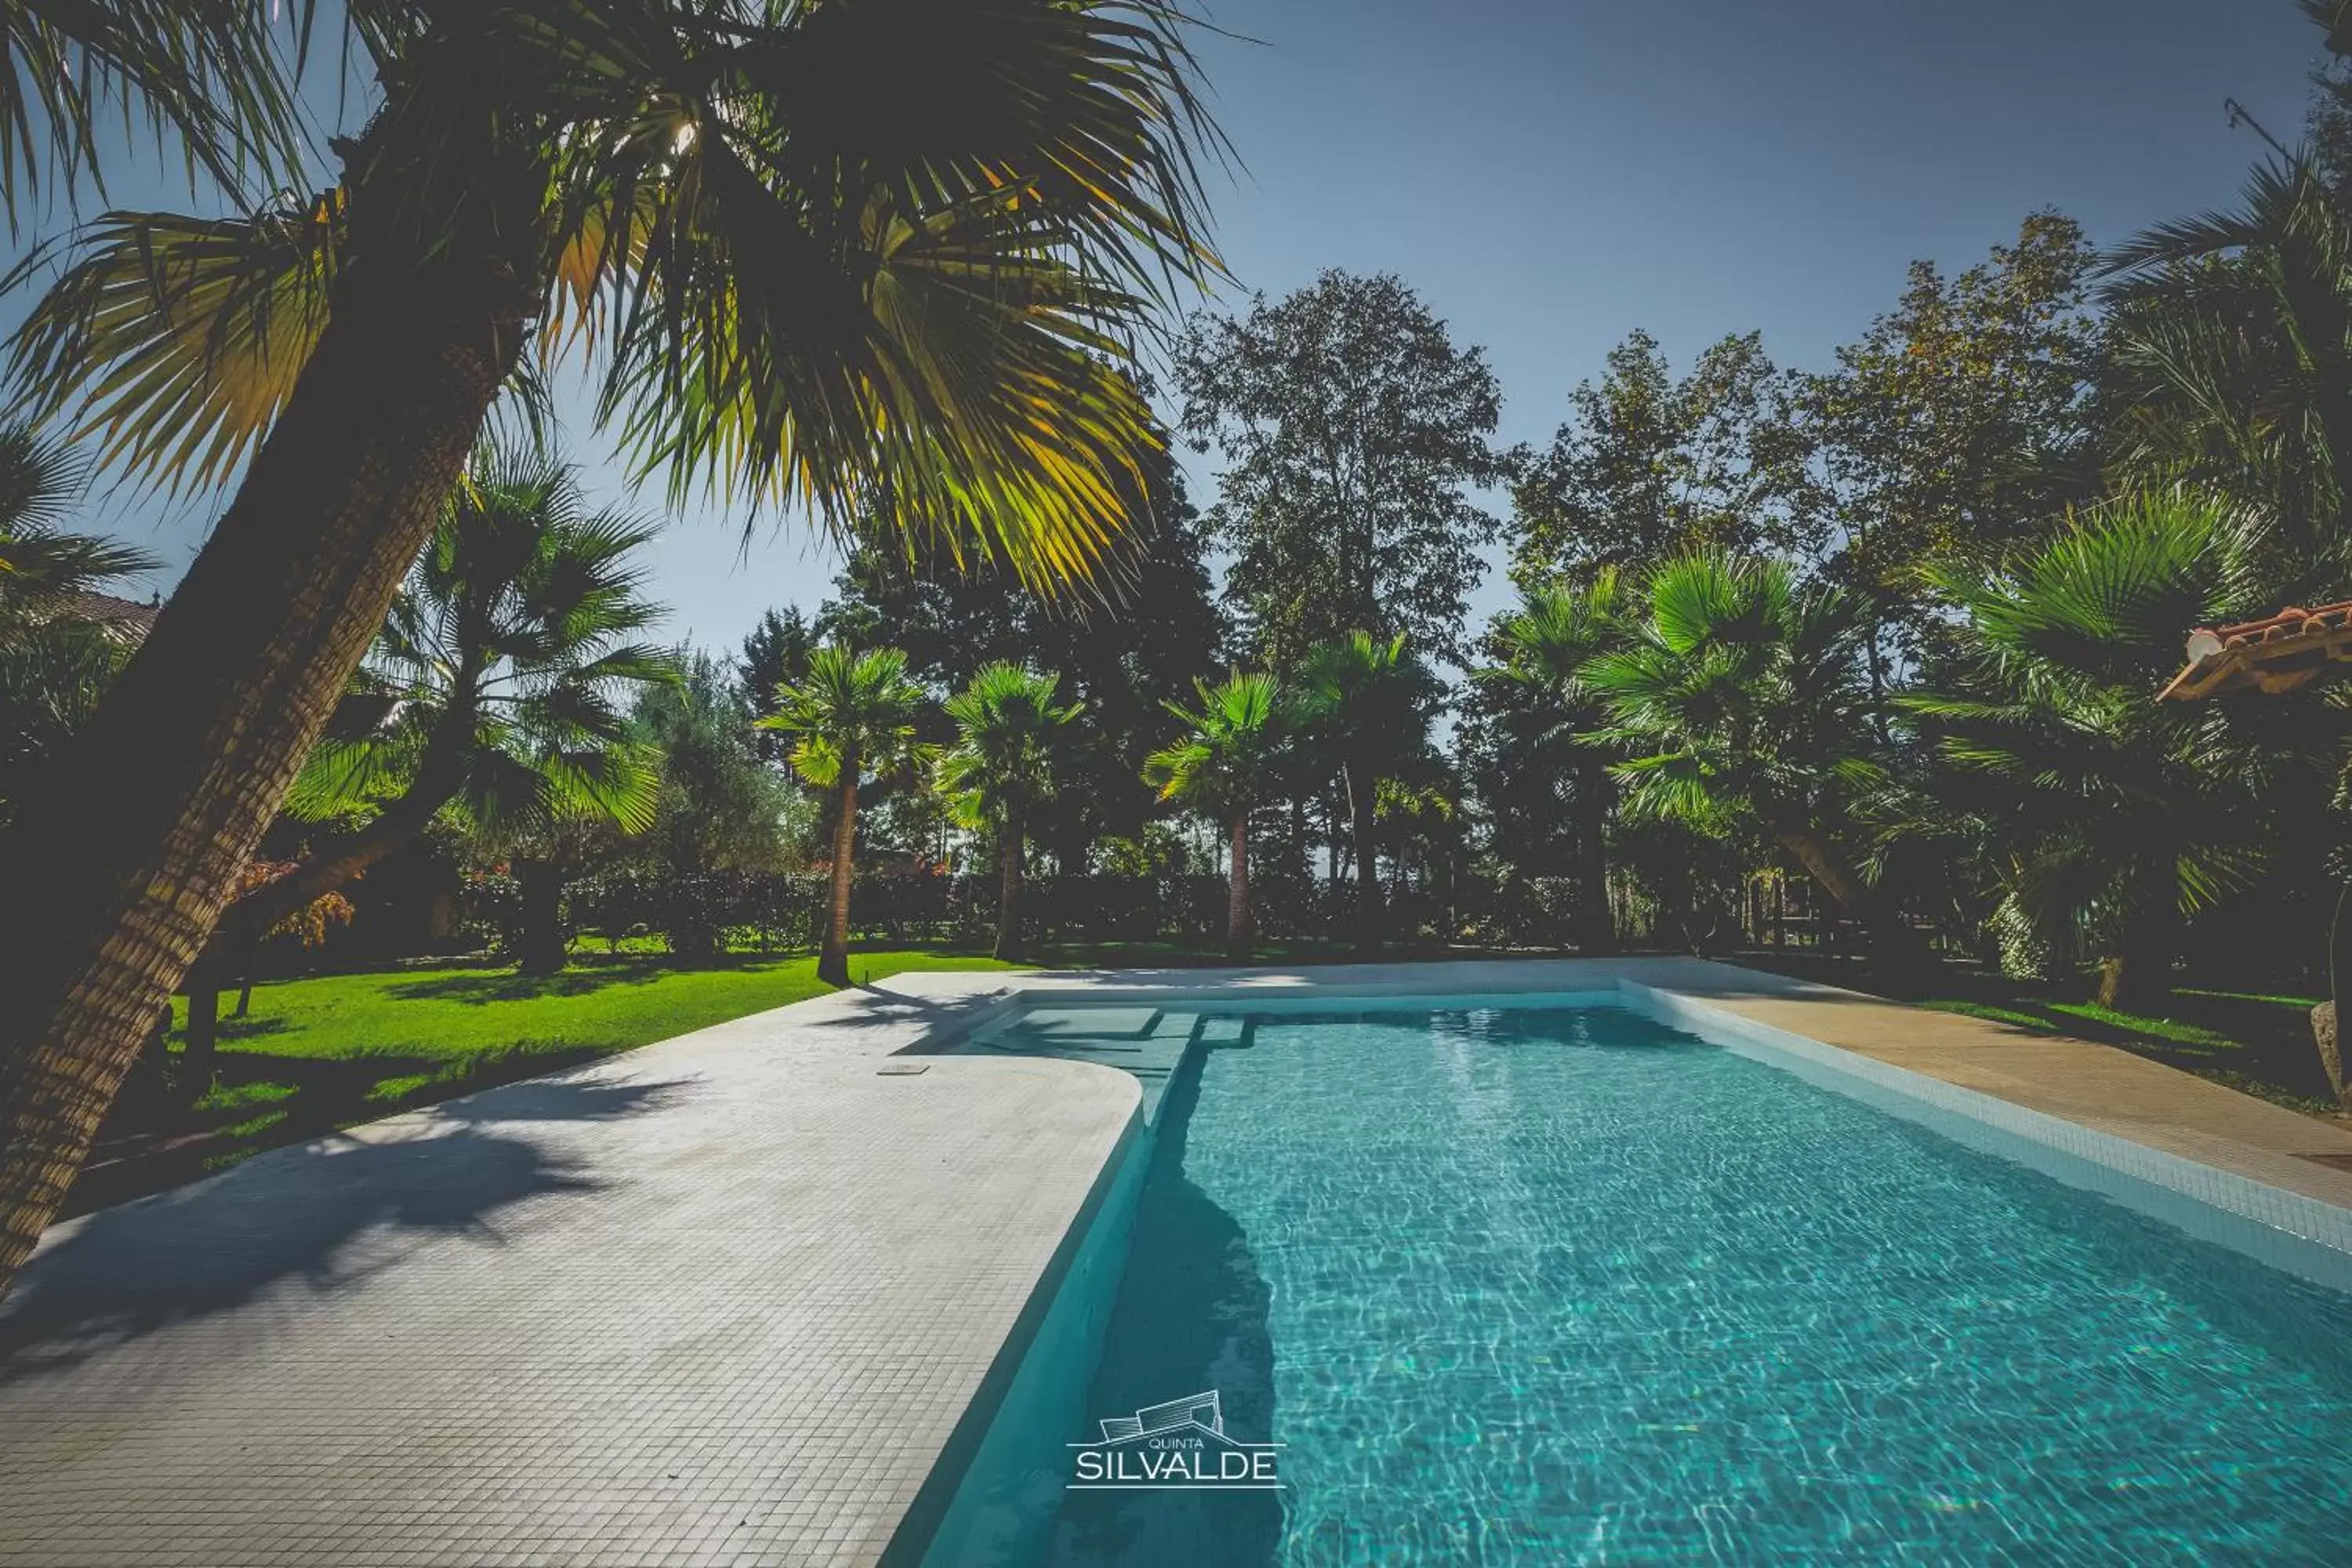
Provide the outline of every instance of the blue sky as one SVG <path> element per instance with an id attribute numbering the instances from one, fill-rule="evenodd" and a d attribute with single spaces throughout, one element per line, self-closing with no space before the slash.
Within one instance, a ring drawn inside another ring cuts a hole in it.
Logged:
<path id="1" fill-rule="evenodd" d="M 1245 166 L 1213 185 L 1221 246 L 1244 286 L 1278 295 L 1329 266 L 1400 273 L 1466 342 L 1486 346 L 1505 390 L 1504 439 L 1544 440 L 1608 348 L 1637 326 L 1656 334 L 1678 364 L 1723 333 L 1758 330 L 1780 363 L 1818 365 L 1891 303 L 1914 257 L 1964 267 L 2041 205 L 2067 211 L 2105 244 L 2168 216 L 2230 202 L 2261 143 L 2225 123 L 2223 100 L 2238 98 L 2284 139 L 2299 127 L 2318 36 L 2289 0 L 1219 0 L 1200 9 L 1232 37 L 1200 39 L 1216 109 Z M 822 599 L 835 562 L 803 528 L 763 524 L 747 545 L 740 520 L 701 511 L 675 520 L 654 552 L 657 594 L 674 606 L 669 636 L 731 646 L 769 605 Z M 163 554 L 176 577 L 220 505 L 216 499 L 166 504 L 118 490 L 93 499 L 93 521 Z M 604 494 L 618 500 L 623 485 L 583 426 L 572 441 Z M 1212 468 L 1192 464 L 1203 500 Z M 1492 583 L 1476 608 L 1500 603 Z"/>

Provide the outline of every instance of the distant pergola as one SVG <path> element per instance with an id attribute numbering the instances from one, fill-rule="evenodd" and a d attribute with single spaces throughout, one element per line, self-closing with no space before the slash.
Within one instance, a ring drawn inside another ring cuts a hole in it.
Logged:
<path id="1" fill-rule="evenodd" d="M 2352 674 L 2352 601 L 2308 610 L 2291 606 L 2264 620 L 2192 631 L 2187 643 L 2188 666 L 2164 689 L 2159 700 L 2191 700 L 2250 688 L 2269 694 L 2283 694 L 2311 684 L 2328 675 Z"/>

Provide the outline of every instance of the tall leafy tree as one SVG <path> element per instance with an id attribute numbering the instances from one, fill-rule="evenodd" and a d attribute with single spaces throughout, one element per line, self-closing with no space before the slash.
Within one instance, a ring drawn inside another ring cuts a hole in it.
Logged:
<path id="1" fill-rule="evenodd" d="M 1035 806 L 1056 794 L 1071 727 L 1081 709 L 1059 700 L 1060 676 L 1000 661 L 984 667 L 945 706 L 957 737 L 940 761 L 938 782 L 961 826 L 995 835 L 1001 864 L 1000 913 L 994 956 L 1006 962 L 1022 957 L 1021 910 L 1029 824 Z"/>
<path id="2" fill-rule="evenodd" d="M 1655 339 L 1638 331 L 1609 353 L 1601 380 L 1581 384 L 1571 395 L 1573 416 L 1515 480 L 1512 574 L 1529 590 L 1605 567 L 1641 569 L 1697 548 L 1797 552 L 1813 546 L 1818 522 L 1806 468 L 1809 444 L 1794 413 L 1799 383 L 1764 355 L 1759 334 L 1728 337 L 1709 347 L 1679 382 Z"/>
<path id="3" fill-rule="evenodd" d="M 705 958 L 719 952 L 725 933 L 719 907 L 709 894 L 714 873 L 773 873 L 794 864 L 810 825 L 810 805 L 782 773 L 766 763 L 753 742 L 758 736 L 740 708 L 727 665 L 697 652 L 680 658 L 681 678 L 641 692 L 630 718 L 631 732 L 657 760 L 660 783 L 650 823 L 629 840 L 630 859 L 639 875 L 651 874 L 666 890 L 665 936 L 673 954 Z"/>
<path id="4" fill-rule="evenodd" d="M 1356 868 L 1357 942 L 1360 952 L 1370 955 L 1381 946 L 1385 924 L 1377 853 L 1382 785 L 1402 777 L 1419 758 L 1426 737 L 1434 681 L 1425 666 L 1409 653 L 1403 634 L 1382 639 L 1360 630 L 1317 646 L 1307 654 L 1297 676 L 1301 710 L 1326 752 L 1337 763 L 1349 809 Z"/>
<path id="5" fill-rule="evenodd" d="M 778 688 L 776 711 L 760 722 L 764 727 L 795 738 L 791 765 L 813 786 L 835 792 L 835 837 L 830 871 L 828 920 L 818 966 L 818 977 L 839 987 L 850 984 L 847 954 L 861 784 L 909 772 L 920 763 L 926 750 L 919 739 L 919 721 L 927 704 L 923 689 L 908 677 L 906 655 L 895 647 L 860 654 L 840 644 L 826 644 L 811 652 L 803 679 Z"/>
<path id="6" fill-rule="evenodd" d="M 2178 665 L 2183 627 L 2225 623 L 2251 608 L 2262 588 L 2245 521 L 2229 507 L 2177 491 L 2158 491 L 2109 505 L 1998 573 L 1942 575 L 1941 585 L 1969 617 L 1962 656 L 1939 689 L 1906 697 L 1959 786 L 1930 798 L 1933 809 L 1990 824 L 2007 910 L 2056 954 L 2095 959 L 2103 1004 L 2143 1009 L 2162 1004 L 2189 916 L 2244 888 L 2275 848 L 2282 812 L 2294 797 L 2325 794 L 2328 739 L 2340 742 L 2343 726 L 2313 702 L 2288 715 L 2273 699 L 2165 704 L 2152 699 Z"/>
<path id="7" fill-rule="evenodd" d="M 1855 343 L 1839 349 L 1837 369 L 1805 378 L 1798 404 L 1812 448 L 1816 500 L 1829 528 L 1827 573 L 1873 606 L 1866 647 L 1874 719 L 1884 727 L 1886 694 L 1904 660 L 1939 624 L 1924 600 L 1922 569 L 1932 563 L 1984 563 L 2038 536 L 2081 489 L 2099 432 L 2095 387 L 2103 368 L 2102 337 L 2087 309 L 2095 254 L 2074 221 L 2047 211 L 2028 216 L 2014 244 L 1995 247 L 1988 259 L 1949 279 L 1931 262 L 1915 262 L 1900 301 Z"/>
<path id="8" fill-rule="evenodd" d="M 1583 585 L 1538 588 L 1526 594 L 1518 610 L 1499 623 L 1496 639 L 1506 661 L 1490 676 L 1527 688 L 1538 700 L 1548 723 L 1540 739 L 1566 758 L 1575 809 L 1579 895 L 1577 938 L 1580 951 L 1589 954 L 1614 952 L 1616 938 L 1609 898 L 1607 835 L 1613 795 L 1608 771 L 1613 753 L 1593 735 L 1606 720 L 1598 695 L 1583 678 L 1587 666 L 1626 641 L 1631 598 L 1614 568 L 1601 567 Z"/>
<path id="9" fill-rule="evenodd" d="M 759 625 L 745 638 L 732 668 L 735 700 L 747 720 L 754 724 L 776 711 L 782 687 L 799 682 L 806 674 L 810 656 L 821 639 L 798 606 L 766 610 Z M 772 729 L 754 727 L 754 743 L 761 756 L 772 762 L 783 762 L 790 742 Z"/>
<path id="10" fill-rule="evenodd" d="M 1835 833 L 1846 791 L 1876 776 L 1878 761 L 1870 735 L 1864 649 L 1871 621 L 1862 599 L 1831 584 L 1801 583 L 1790 564 L 1772 559 L 1704 552 L 1669 562 L 1649 578 L 1628 645 L 1585 663 L 1580 679 L 1607 705 L 1609 722 L 1592 734 L 1596 743 L 1623 747 L 1628 759 L 1615 767 L 1629 813 L 1721 833 L 1751 819 L 1869 933 L 1883 964 L 1905 970 L 1919 957 L 1916 941 L 1860 870 L 1857 858 Z"/>
<path id="11" fill-rule="evenodd" d="M 1200 110 L 1180 14 L 1162 0 L 859 0 L 715 6 L 692 0 L 488 0 L 465 5 L 352 0 L 349 25 L 378 90 L 366 125 L 336 143 L 336 184 L 242 220 L 118 213 L 90 226 L 70 267 L 14 341 L 14 367 L 42 406 L 73 406 L 111 458 L 188 485 L 243 477 L 199 559 L 98 715 L 0 836 L 0 882 L 58 889 L 41 927 L 0 952 L 0 1280 L 11 1276 L 60 1199 L 161 999 L 193 961 L 434 523 L 502 387 L 572 347 L 600 378 L 599 408 L 635 461 L 682 494 L 706 484 L 744 503 L 796 502 L 838 522 L 870 512 L 987 544 L 1041 584 L 1088 574 L 1126 523 L 1118 498 L 1158 438 L 1127 364 L 1169 288 L 1210 274 L 1195 156 L 1216 139 Z"/>
<path id="12" fill-rule="evenodd" d="M 1247 955 L 1255 935 L 1249 889 L 1249 832 L 1252 813 L 1278 790 L 1287 771 L 1285 746 L 1286 717 L 1274 677 L 1261 673 L 1236 673 L 1216 686 L 1199 683 L 1197 708 L 1171 703 L 1170 710 L 1185 728 L 1178 740 L 1148 757 L 1142 773 L 1165 800 L 1224 819 L 1231 836 L 1227 948 L 1236 958 Z"/>
<path id="13" fill-rule="evenodd" d="M 1467 596 L 1484 571 L 1475 547 L 1493 537 L 1496 525 L 1472 493 L 1503 478 L 1507 462 L 1491 440 L 1500 415 L 1500 389 L 1481 349 L 1456 347 L 1444 323 L 1397 277 L 1331 271 L 1276 303 L 1259 298 L 1244 315 L 1196 320 L 1176 360 L 1187 434 L 1221 455 L 1220 499 L 1209 517 L 1217 540 L 1233 552 L 1226 589 L 1259 656 L 1288 669 L 1316 644 L 1356 629 L 1407 637 L 1436 658 L 1463 660 Z"/>

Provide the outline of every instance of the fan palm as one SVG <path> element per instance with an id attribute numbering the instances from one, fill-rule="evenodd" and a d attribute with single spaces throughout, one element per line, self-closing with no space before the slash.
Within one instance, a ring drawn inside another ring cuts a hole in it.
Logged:
<path id="1" fill-rule="evenodd" d="M 2203 477 L 2220 479 L 2247 499 L 2274 508 L 2284 523 L 2278 566 L 2307 574 L 2338 568 L 2352 547 L 2346 510 L 2352 476 L 2352 214 L 2310 155 L 2300 154 L 2255 168 L 2240 207 L 2158 226 L 2113 253 L 2107 267 L 2123 277 L 2110 290 L 2116 329 L 2116 359 L 2127 380 L 2122 451 L 2126 466 L 2149 478 Z"/>
<path id="2" fill-rule="evenodd" d="M 336 185 L 247 222 L 117 214 L 101 221 L 14 341 L 15 367 L 38 405 L 71 409 L 110 455 L 172 484 L 242 479 L 200 557 L 99 715 L 0 840 L 0 881 L 62 889 L 43 931 L 0 957 L 0 1279 L 13 1271 L 54 1209 L 158 1001 L 191 963 L 422 547 L 501 389 L 569 352 L 600 377 L 600 412 L 641 469 L 752 506 L 793 503 L 836 523 L 869 511 L 961 550 L 987 546 L 1041 584 L 1087 575 L 1116 543 L 1160 437 L 1126 368 L 1164 296 L 1209 274 L 1195 155 L 1220 143 L 1200 110 L 1180 16 L 1169 0 L 488 0 L 461 5 L 349 0 L 348 20 L 383 94 L 362 132 L 339 142 Z"/>
<path id="3" fill-rule="evenodd" d="M 1597 697 L 1583 679 L 1584 667 L 1624 640 L 1626 596 L 1614 567 L 1603 567 L 1583 584 L 1546 587 L 1528 591 L 1520 608 L 1502 623 L 1498 635 L 1506 663 L 1492 674 L 1528 688 L 1557 718 L 1541 739 L 1568 749 L 1578 809 L 1577 836 L 1580 900 L 1578 920 L 1578 948 L 1587 955 L 1612 952 L 1616 939 L 1608 893 L 1607 824 L 1612 803 L 1609 773 L 1610 752 L 1591 738 L 1604 718 Z"/>
<path id="4" fill-rule="evenodd" d="M 1668 562 L 1650 577 L 1628 645 L 1585 663 L 1580 679 L 1606 706 L 1609 722 L 1591 733 L 1591 743 L 1623 747 L 1630 757 L 1614 767 L 1629 814 L 1718 833 L 1743 820 L 1755 822 L 1869 934 L 1883 965 L 1906 968 L 1918 957 L 1916 940 L 1862 875 L 1827 826 L 1843 786 L 1875 777 L 1866 663 L 1867 608 L 1859 599 L 1826 584 L 1801 584 L 1784 562 L 1706 552 Z"/>
<path id="5" fill-rule="evenodd" d="M 1032 808 L 1055 795 L 1068 738 L 1063 732 L 1082 712 L 1081 705 L 1058 702 L 1060 676 L 1000 661 L 982 667 L 966 688 L 949 700 L 944 710 L 956 727 L 958 737 L 940 760 L 937 783 L 960 826 L 996 835 L 1002 871 L 999 924 L 993 956 L 1006 962 L 1021 957 L 1021 909 L 1028 824 Z"/>
<path id="6" fill-rule="evenodd" d="M 25 777 L 88 720 L 135 643 L 113 618 L 89 614 L 94 595 L 124 576 L 154 569 L 152 558 L 110 541 L 63 531 L 61 526 L 84 489 L 85 467 L 63 443 L 42 437 L 26 425 L 0 426 L 0 818 L 22 788 Z"/>
<path id="7" fill-rule="evenodd" d="M 287 803 L 292 816 L 320 821 L 368 805 L 378 809 L 361 832 L 233 904 L 225 921 L 263 931 L 422 836 L 436 816 L 453 805 L 477 832 L 501 838 L 561 816 L 604 816 L 629 832 L 649 823 L 660 778 L 653 757 L 633 736 L 628 713 L 637 693 L 678 679 L 674 659 L 633 637 L 661 618 L 662 607 L 641 597 L 643 569 L 633 559 L 657 533 L 656 525 L 618 511 L 590 510 L 572 467 L 535 448 L 490 447 L 478 456 L 394 602 L 358 680 L 299 773 Z"/>
<path id="8" fill-rule="evenodd" d="M 1231 831 L 1227 946 L 1236 958 L 1247 954 L 1255 934 L 1248 888 L 1249 827 L 1252 810 L 1278 787 L 1286 768 L 1286 721 L 1274 677 L 1259 673 L 1235 673 L 1215 687 L 1197 680 L 1198 709 L 1170 702 L 1167 710 L 1186 726 L 1182 738 L 1148 757 L 1142 773 L 1165 800 L 1224 818 Z"/>
<path id="9" fill-rule="evenodd" d="M 914 770 L 927 755 L 916 725 L 925 705 L 924 692 L 907 675 L 907 656 L 899 649 L 879 649 L 861 655 L 837 644 L 812 650 L 804 679 L 778 686 L 776 712 L 758 721 L 760 727 L 798 736 L 790 764 L 811 786 L 835 791 L 836 809 L 827 921 L 817 973 L 820 979 L 837 987 L 850 984 L 847 958 L 859 794 L 862 781 Z"/>
<path id="10" fill-rule="evenodd" d="M 2178 664 L 2182 627 L 2224 622 L 2249 606 L 2253 583 L 2245 526 L 2223 506 L 2173 491 L 2136 498 L 2078 522 L 2003 574 L 1979 579 L 1944 573 L 1937 583 L 1969 618 L 1969 657 L 1946 689 L 1905 699 L 1959 779 L 1985 785 L 1948 804 L 1990 823 L 2004 889 L 2004 912 L 2060 954 L 2086 952 L 2098 960 L 2103 1004 L 2142 1006 L 2165 995 L 2185 916 L 2244 886 L 2261 864 L 2269 806 L 2294 794 L 2286 779 L 2305 746 L 2258 744 L 2250 728 L 2271 718 L 2231 701 L 2168 705 L 2153 696 Z"/>
<path id="11" fill-rule="evenodd" d="M 1384 640 L 1361 630 L 1315 647 L 1305 658 L 1298 675 L 1300 710 L 1339 763 L 1352 821 L 1351 838 L 1357 868 L 1358 949 L 1368 955 L 1380 946 L 1383 923 L 1376 851 L 1380 786 L 1415 756 L 1427 730 L 1425 709 L 1431 681 L 1425 668 L 1408 654 L 1402 635 Z"/>
<path id="12" fill-rule="evenodd" d="M 453 808 L 474 831 L 500 842 L 562 817 L 602 817 L 630 832 L 650 822 L 660 781 L 655 755 L 633 736 L 626 713 L 631 693 L 676 679 L 674 662 L 649 647 L 623 640 L 659 618 L 660 608 L 639 598 L 640 574 L 627 558 L 653 538 L 654 528 L 623 514 L 588 511 L 572 468 L 536 451 L 489 449 L 477 457 L 387 617 L 368 662 L 289 795 L 289 815 L 319 821 L 369 808 L 374 815 L 357 833 L 249 885 L 227 908 L 205 954 L 190 971 L 184 1080 L 193 1089 L 209 1080 L 219 991 L 231 975 L 247 973 L 258 942 L 425 832 L 436 817 Z"/>
<path id="13" fill-rule="evenodd" d="M 190 167 L 233 189 L 247 173 L 272 179 L 296 166 L 299 149 L 291 92 L 300 35 L 307 32 L 309 5 L 299 6 L 294 51 L 280 53 L 270 22 L 277 7 L 254 0 L 0 0 L 0 201 L 12 223 L 50 179 L 70 195 L 76 178 L 100 174 L 104 153 L 123 138 L 123 121 L 141 123 L 176 142 Z"/>

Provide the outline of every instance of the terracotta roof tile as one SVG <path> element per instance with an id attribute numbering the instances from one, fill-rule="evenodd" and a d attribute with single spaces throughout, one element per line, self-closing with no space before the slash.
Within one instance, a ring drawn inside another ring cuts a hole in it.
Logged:
<path id="1" fill-rule="evenodd" d="M 2166 688 L 2159 700 L 2193 700 L 2222 692 L 2254 687 L 2269 694 L 2292 690 L 2317 679 L 2333 664 L 2352 664 L 2352 600 L 2309 609 L 2293 605 L 2262 620 L 2192 631 L 2187 642 L 2188 665 Z"/>

